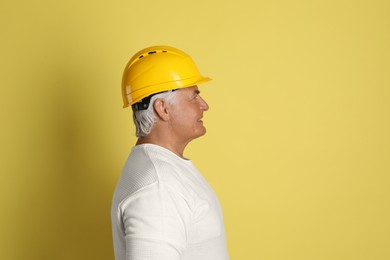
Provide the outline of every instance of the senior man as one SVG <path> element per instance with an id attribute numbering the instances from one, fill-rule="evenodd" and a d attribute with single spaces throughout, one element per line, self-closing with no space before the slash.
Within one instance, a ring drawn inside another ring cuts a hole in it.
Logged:
<path id="1" fill-rule="evenodd" d="M 201 76 L 190 56 L 176 48 L 165 46 L 155 46 L 142 50 L 134 55 L 126 66 L 123 76 L 122 87 L 124 107 L 131 106 L 138 139 L 126 162 L 114 193 L 112 205 L 112 222 L 115 260 L 196 260 L 227 260 L 228 256 L 221 206 L 215 193 L 190 160 L 184 157 L 184 149 L 190 141 L 205 134 L 206 130 L 202 121 L 203 113 L 209 109 L 208 104 L 201 98 L 198 85 L 211 79 Z"/>

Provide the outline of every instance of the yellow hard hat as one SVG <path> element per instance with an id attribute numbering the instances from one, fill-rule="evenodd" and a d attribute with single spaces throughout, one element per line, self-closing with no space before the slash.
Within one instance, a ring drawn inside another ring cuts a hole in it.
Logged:
<path id="1" fill-rule="evenodd" d="M 188 87 L 206 82 L 211 78 L 201 76 L 191 57 L 182 51 L 172 47 L 166 46 L 153 46 L 142 50 L 135 54 L 128 63 L 124 71 L 122 81 L 122 92 L 124 108 L 132 105 L 153 94 L 176 89 Z"/>

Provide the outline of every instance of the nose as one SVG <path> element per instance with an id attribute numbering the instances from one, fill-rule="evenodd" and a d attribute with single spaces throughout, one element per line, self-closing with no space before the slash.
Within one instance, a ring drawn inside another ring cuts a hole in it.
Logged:
<path id="1" fill-rule="evenodd" d="M 200 96 L 201 103 L 200 101 L 201 109 L 205 111 L 209 110 L 209 106 L 205 100 L 201 97 Z"/>

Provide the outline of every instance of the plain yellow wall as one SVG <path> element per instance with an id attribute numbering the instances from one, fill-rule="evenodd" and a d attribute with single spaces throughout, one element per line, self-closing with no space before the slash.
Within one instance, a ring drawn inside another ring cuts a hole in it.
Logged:
<path id="1" fill-rule="evenodd" d="M 385 0 L 358 1 L 260 0 L 227 1 L 217 0 L 181 1 L 177 0 L 157 1 L 6 1 L 0 3 L 1 142 L 0 223 L 0 259 L 9 260 L 113 259 L 110 219 L 111 196 L 123 164 L 135 140 L 130 111 L 121 108 L 120 80 L 123 68 L 133 53 L 144 47 L 157 44 L 173 45 L 192 55 L 203 74 L 212 77 L 213 81 L 201 86 L 202 93 L 211 106 L 204 119 L 209 134 L 189 145 L 187 152 L 218 193 L 224 210 L 231 259 L 304 260 L 357 260 L 390 259 L 390 2 Z"/>

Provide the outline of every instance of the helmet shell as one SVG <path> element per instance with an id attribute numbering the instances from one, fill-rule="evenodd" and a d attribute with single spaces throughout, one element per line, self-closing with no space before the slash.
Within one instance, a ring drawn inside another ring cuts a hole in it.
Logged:
<path id="1" fill-rule="evenodd" d="M 203 83 L 212 79 L 201 75 L 192 59 L 189 55 L 178 49 L 167 46 L 153 46 L 142 50 L 136 53 L 129 61 L 123 73 L 122 84 L 122 92 L 124 108 L 132 105 L 140 101 L 144 98 L 153 94 L 170 90 L 184 88 Z"/>

